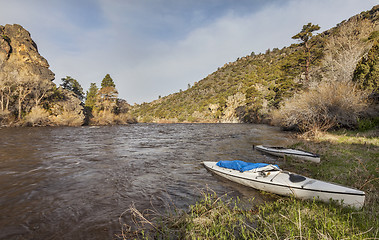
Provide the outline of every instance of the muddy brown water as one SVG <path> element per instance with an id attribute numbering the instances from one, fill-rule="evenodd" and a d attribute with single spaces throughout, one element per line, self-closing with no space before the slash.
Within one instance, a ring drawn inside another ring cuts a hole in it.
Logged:
<path id="1" fill-rule="evenodd" d="M 264 125 L 242 124 L 136 124 L 123 126 L 83 127 L 6 128 L 0 129 L 0 239 L 116 239 L 121 230 L 121 224 L 125 223 L 130 224 L 128 215 L 123 213 L 133 204 L 141 211 L 152 208 L 163 212 L 173 207 L 184 209 L 198 200 L 203 190 L 208 187 L 220 195 L 227 193 L 231 197 L 238 197 L 243 200 L 254 197 L 257 202 L 266 200 L 257 191 L 227 181 L 211 174 L 201 165 L 201 161 L 213 161 L 237 159 L 254 162 L 275 162 L 275 159 L 252 150 L 252 144 L 286 145 L 290 143 L 288 136 L 277 128 Z M 119 218 L 123 214 L 120 225 Z"/>

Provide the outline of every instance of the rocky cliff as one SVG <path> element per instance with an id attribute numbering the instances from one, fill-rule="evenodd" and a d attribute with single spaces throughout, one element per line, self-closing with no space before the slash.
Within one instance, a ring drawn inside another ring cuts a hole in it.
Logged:
<path id="1" fill-rule="evenodd" d="M 32 39 L 30 33 L 21 26 L 16 24 L 8 25 L 0 26 L 0 125 L 52 125 L 81 125 L 84 119 L 83 106 L 79 99 L 73 99 L 72 95 L 67 91 L 59 90 L 53 82 L 55 75 L 49 68 L 47 60 L 39 54 L 36 43 Z"/>
<path id="2" fill-rule="evenodd" d="M 4 26 L 0 26 L 0 72 L 12 73 L 22 75 L 29 77 L 36 77 L 41 80 L 46 80 L 51 81 L 55 79 L 55 75 L 49 68 L 47 60 L 40 55 L 36 43 L 32 39 L 29 32 L 21 26 L 16 24 L 12 25 L 8 24 Z M 14 66 L 20 67 L 17 70 Z"/>

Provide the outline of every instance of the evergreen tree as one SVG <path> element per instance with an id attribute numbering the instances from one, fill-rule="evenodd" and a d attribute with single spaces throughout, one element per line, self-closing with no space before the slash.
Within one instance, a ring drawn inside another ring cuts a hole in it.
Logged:
<path id="1" fill-rule="evenodd" d="M 118 93 L 115 84 L 113 80 L 108 73 L 106 75 L 102 81 L 101 84 L 101 88 L 99 92 L 101 99 L 110 101 L 108 100 L 114 101 L 117 99 Z"/>
<path id="2" fill-rule="evenodd" d="M 85 105 L 86 106 L 92 109 L 96 104 L 98 94 L 98 90 L 99 90 L 96 84 L 97 83 L 91 83 L 89 90 L 87 91 Z"/>
<path id="3" fill-rule="evenodd" d="M 357 83 L 358 87 L 362 89 L 366 89 L 375 92 L 379 92 L 379 41 L 376 42 L 366 56 L 361 59 L 356 68 L 354 72 L 353 81 Z"/>
<path id="4" fill-rule="evenodd" d="M 106 75 L 102 81 L 101 84 L 101 88 L 110 87 L 111 87 L 115 88 L 115 84 L 113 80 L 110 76 L 111 75 L 107 74 Z"/>
<path id="5" fill-rule="evenodd" d="M 309 43 L 309 40 L 312 38 L 313 34 L 312 32 L 319 30 L 321 28 L 317 25 L 313 25 L 312 23 L 308 23 L 307 25 L 304 25 L 300 33 L 297 34 L 292 37 L 292 39 L 297 39 L 301 40 L 303 45 L 304 45 L 306 53 L 306 70 L 305 74 L 306 80 L 307 82 L 309 79 L 309 68 L 311 60 L 311 50 L 310 52 L 311 47 Z"/>
<path id="6" fill-rule="evenodd" d="M 82 102 L 84 98 L 84 93 L 83 89 L 77 80 L 69 76 L 66 76 L 66 78 L 62 78 L 62 83 L 61 85 L 63 88 L 73 92 Z"/>
<path id="7" fill-rule="evenodd" d="M 108 73 L 104 78 L 101 83 L 101 88 L 98 92 L 99 96 L 99 101 L 100 101 L 98 105 L 102 110 L 111 111 L 116 107 L 117 103 L 118 92 L 115 86 L 115 84 L 113 80 Z"/>

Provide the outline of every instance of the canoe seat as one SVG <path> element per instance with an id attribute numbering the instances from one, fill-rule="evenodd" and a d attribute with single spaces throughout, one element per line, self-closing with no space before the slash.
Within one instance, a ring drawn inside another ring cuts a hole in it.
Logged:
<path id="1" fill-rule="evenodd" d="M 289 179 L 290 181 L 295 183 L 304 181 L 305 180 L 307 179 L 303 176 L 295 174 L 289 174 Z"/>

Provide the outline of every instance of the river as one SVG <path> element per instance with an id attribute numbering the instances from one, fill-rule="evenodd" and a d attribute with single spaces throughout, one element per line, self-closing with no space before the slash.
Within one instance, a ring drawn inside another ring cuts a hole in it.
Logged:
<path id="1" fill-rule="evenodd" d="M 173 207 L 184 209 L 198 200 L 202 191 L 208 187 L 220 195 L 224 194 L 244 200 L 254 197 L 258 203 L 266 199 L 256 191 L 214 176 L 201 165 L 202 161 L 232 160 L 236 159 L 255 162 L 275 162 L 275 159 L 252 150 L 252 144 L 286 145 L 292 142 L 287 135 L 277 128 L 264 125 L 244 124 L 135 124 L 122 126 L 84 127 L 4 128 L 0 130 L 0 239 L 116 239 L 121 230 L 121 224 L 125 223 L 130 224 L 127 214 L 123 214 L 133 203 L 140 211 L 153 208 L 162 212 Z"/>

